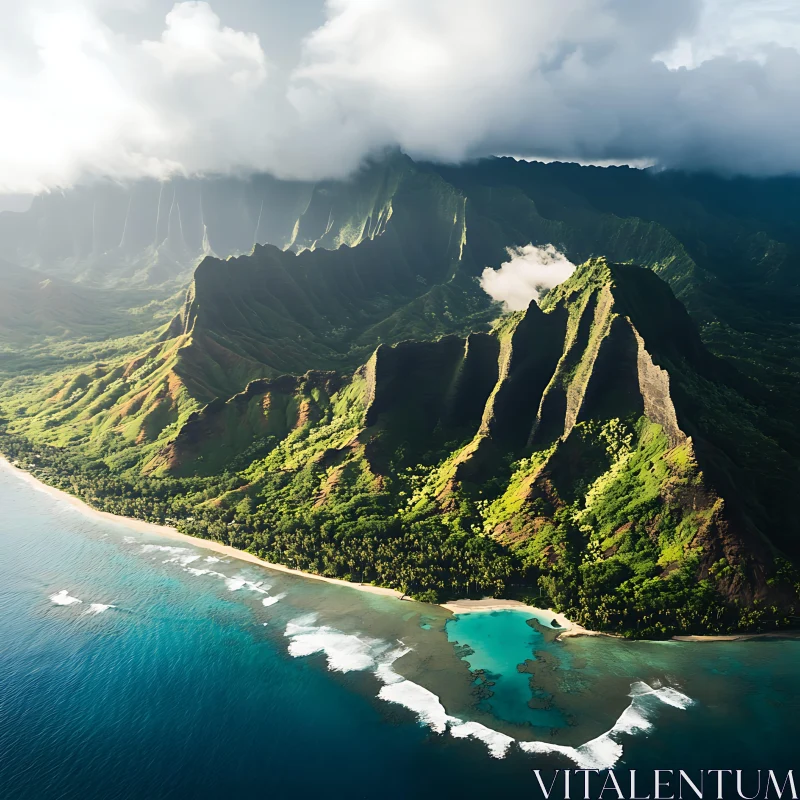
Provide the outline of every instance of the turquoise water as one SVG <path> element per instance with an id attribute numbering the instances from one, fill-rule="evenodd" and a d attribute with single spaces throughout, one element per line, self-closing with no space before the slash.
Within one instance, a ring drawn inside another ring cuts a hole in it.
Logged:
<path id="1" fill-rule="evenodd" d="M 585 638 L 559 642 L 517 612 L 468 614 L 453 619 L 443 610 L 273 572 L 130 531 L 122 524 L 98 522 L 0 469 L 0 798 L 215 798 L 228 796 L 414 798 L 533 792 L 531 768 L 573 767 L 589 758 L 614 762 L 620 768 L 795 768 L 800 643 L 792 641 L 711 644 L 637 643 Z"/>
<path id="2" fill-rule="evenodd" d="M 530 660 L 542 661 L 546 654 L 556 658 L 560 669 L 567 669 L 568 653 L 562 645 L 549 640 L 537 629 L 528 624 L 530 613 L 515 611 L 495 611 L 460 615 L 446 624 L 447 637 L 453 643 L 466 645 L 470 651 L 462 657 L 473 671 L 483 671 L 476 681 L 476 686 L 489 686 L 492 695 L 479 699 L 478 707 L 510 722 L 546 729 L 563 728 L 569 724 L 562 711 L 554 706 L 554 700 L 551 694 L 531 686 L 531 673 L 509 668 L 510 665 L 520 665 Z"/>

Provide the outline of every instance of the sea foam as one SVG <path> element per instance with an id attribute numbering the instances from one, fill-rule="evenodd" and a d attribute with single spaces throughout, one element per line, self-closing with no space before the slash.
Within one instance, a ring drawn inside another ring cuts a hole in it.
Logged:
<path id="1" fill-rule="evenodd" d="M 67 606 L 82 603 L 80 599 L 69 595 L 68 590 L 62 590 L 49 597 L 50 601 L 56 605 Z"/>
<path id="2" fill-rule="evenodd" d="M 262 602 L 263 606 L 268 607 L 274 605 L 279 602 L 286 597 L 286 593 L 285 592 L 272 596 L 263 597 Z"/>
<path id="3" fill-rule="evenodd" d="M 169 564 L 173 563 L 185 567 L 199 560 L 202 556 L 193 551 L 188 548 L 176 546 L 149 544 L 142 545 L 141 552 L 147 554 L 153 554 L 160 553 L 168 556 L 162 563 Z"/>
<path id="4" fill-rule="evenodd" d="M 450 731 L 451 735 L 456 738 L 465 738 L 470 737 L 483 742 L 488 748 L 490 755 L 496 758 L 503 758 L 515 740 L 511 737 L 474 721 L 462 721 L 452 717 L 448 717 L 451 722 Z"/>
<path id="5" fill-rule="evenodd" d="M 327 656 L 329 670 L 342 672 L 371 670 L 383 685 L 377 696 L 384 701 L 403 706 L 414 713 L 419 722 L 440 735 L 449 731 L 456 738 L 474 738 L 484 743 L 493 757 L 502 758 L 514 740 L 506 735 L 475 722 L 466 721 L 449 715 L 437 695 L 419 684 L 404 678 L 393 668 L 393 664 L 411 650 L 400 641 L 398 648 L 385 641 L 356 634 L 346 634 L 328 626 L 316 626 L 316 615 L 308 615 L 288 623 L 285 634 L 290 639 L 289 652 L 295 658 L 322 652 Z"/>
<path id="6" fill-rule="evenodd" d="M 175 555 L 188 553 L 192 552 L 187 548 L 178 546 L 174 546 L 153 544 L 144 544 L 141 548 L 141 553 L 164 553 L 175 554 Z"/>
<path id="7" fill-rule="evenodd" d="M 401 705 L 415 713 L 419 721 L 438 733 L 444 733 L 451 718 L 448 715 L 438 696 L 418 684 L 408 680 L 401 681 L 385 685 L 379 690 L 378 697 L 383 700 Z"/>
<path id="8" fill-rule="evenodd" d="M 184 567 L 199 560 L 202 556 L 193 551 L 188 548 L 176 546 L 149 544 L 144 544 L 141 550 L 142 553 L 160 553 L 170 556 L 161 563 L 169 564 L 174 563 Z"/>
<path id="9" fill-rule="evenodd" d="M 637 681 L 631 685 L 630 696 L 631 702 L 620 715 L 610 730 L 584 744 L 577 747 L 572 747 L 541 742 L 519 742 L 520 749 L 532 753 L 559 753 L 570 759 L 581 769 L 609 769 L 615 766 L 622 756 L 623 747 L 619 740 L 620 735 L 632 735 L 649 731 L 654 727 L 650 717 L 656 712 L 659 702 L 683 710 L 689 708 L 694 702 L 690 697 L 671 687 L 653 687 L 642 681 Z"/>
<path id="10" fill-rule="evenodd" d="M 240 576 L 234 577 L 225 577 L 225 586 L 231 591 L 238 591 L 245 588 L 265 595 L 269 591 L 270 585 L 263 582 L 254 582 Z"/>
<path id="11" fill-rule="evenodd" d="M 304 617 L 287 624 L 285 635 L 290 638 L 289 653 L 295 658 L 324 652 L 330 670 L 340 672 L 361 671 L 375 667 L 377 657 L 389 647 L 388 643 L 351 634 L 346 634 L 328 626 L 314 626 L 309 617 Z"/>
<path id="12" fill-rule="evenodd" d="M 85 615 L 96 615 L 104 612 L 111 608 L 115 608 L 115 606 L 111 604 L 93 603 L 82 613 Z"/>
<path id="13" fill-rule="evenodd" d="M 492 757 L 503 758 L 516 740 L 511 737 L 477 722 L 462 719 L 449 715 L 437 695 L 424 687 L 403 677 L 392 667 L 396 661 L 411 650 L 405 645 L 392 648 L 387 642 L 356 634 L 347 634 L 325 625 L 316 625 L 316 614 L 310 614 L 286 624 L 285 636 L 290 639 L 289 653 L 296 658 L 322 652 L 326 655 L 329 669 L 342 672 L 371 670 L 382 684 L 378 697 L 384 701 L 401 705 L 414 713 L 419 722 L 439 734 L 449 733 L 455 738 L 471 738 L 483 742 Z M 558 753 L 572 760 L 581 769 L 609 769 L 619 761 L 624 751 L 619 736 L 646 732 L 654 728 L 651 718 L 660 703 L 684 710 L 693 704 L 692 698 L 671 687 L 652 686 L 639 680 L 630 686 L 631 702 L 608 731 L 578 747 L 539 742 L 516 742 L 524 752 L 540 754 Z"/>

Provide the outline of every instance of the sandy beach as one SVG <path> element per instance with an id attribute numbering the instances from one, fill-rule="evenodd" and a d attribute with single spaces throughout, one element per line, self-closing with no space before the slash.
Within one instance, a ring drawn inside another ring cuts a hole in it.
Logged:
<path id="1" fill-rule="evenodd" d="M 683 642 L 729 642 L 768 638 L 779 639 L 796 639 L 800 638 L 800 631 L 794 630 L 779 631 L 759 633 L 747 633 L 724 635 L 694 635 L 676 636 L 672 637 L 672 641 Z"/>
<path id="2" fill-rule="evenodd" d="M 587 629 L 567 619 L 563 614 L 547 609 L 541 609 L 526 604 L 520 601 L 489 598 L 478 600 L 467 599 L 451 601 L 440 605 L 455 614 L 459 614 L 484 611 L 509 610 L 515 610 L 528 611 L 547 624 L 552 624 L 553 620 L 563 629 L 558 638 L 564 638 L 576 636 L 595 636 L 612 635 Z"/>
<path id="3" fill-rule="evenodd" d="M 43 492 L 60 501 L 67 503 L 88 517 L 124 525 L 133 531 L 158 536 L 214 552 L 232 558 L 280 572 L 297 575 L 304 578 L 338 585 L 360 591 L 403 599 L 407 599 L 398 591 L 389 588 L 357 583 L 310 573 L 265 561 L 246 551 L 213 541 L 183 534 L 172 527 L 148 522 L 134 518 L 116 515 L 95 509 L 82 500 L 64 491 L 43 483 L 28 472 L 12 464 L 0 455 L 0 468 L 7 470 L 36 489 Z M 602 635 L 585 629 L 572 623 L 562 615 L 546 609 L 540 609 L 525 605 L 518 601 L 486 598 L 479 600 L 456 600 L 440 605 L 454 614 L 461 614 L 470 612 L 513 609 L 526 610 L 548 622 L 554 618 L 564 630 L 560 636 L 593 635 Z"/>
<path id="4" fill-rule="evenodd" d="M 158 536 L 190 545 L 273 570 L 301 576 L 305 578 L 339 585 L 358 590 L 402 599 L 401 593 L 392 589 L 365 584 L 360 584 L 305 572 L 265 561 L 246 551 L 213 541 L 183 534 L 171 527 L 113 514 L 95 509 L 82 500 L 64 491 L 43 483 L 27 472 L 13 465 L 5 458 L 0 455 L 0 467 L 9 471 L 38 490 L 43 492 L 60 501 L 67 503 L 88 517 L 124 525 L 134 531 Z"/>
<path id="5" fill-rule="evenodd" d="M 82 500 L 64 491 L 45 484 L 26 471 L 13 465 L 4 457 L 0 455 L 0 468 L 7 470 L 36 489 L 70 505 L 88 517 L 124 525 L 133 531 L 157 536 L 180 542 L 232 558 L 280 572 L 297 575 L 304 578 L 338 585 L 352 589 L 395 598 L 402 600 L 408 599 L 398 591 L 389 588 L 357 583 L 310 573 L 265 561 L 246 551 L 213 541 L 183 534 L 171 527 L 113 514 L 95 509 Z M 560 613 L 531 606 L 519 601 L 490 598 L 485 598 L 478 600 L 467 599 L 453 600 L 439 605 L 454 614 L 503 610 L 514 610 L 527 611 L 549 624 L 554 620 L 563 629 L 558 638 L 562 639 L 577 636 L 615 636 L 610 634 L 587 629 L 571 621 Z M 800 631 L 775 632 L 766 633 L 722 635 L 693 635 L 671 637 L 675 642 L 723 642 L 740 641 L 766 637 L 777 638 L 800 638 Z"/>
<path id="6" fill-rule="evenodd" d="M 272 570 L 300 576 L 307 579 L 325 582 L 361 591 L 403 599 L 407 599 L 400 592 L 389 588 L 351 582 L 310 573 L 265 561 L 246 551 L 213 541 L 183 534 L 172 527 L 148 522 L 134 518 L 120 516 L 95 509 L 82 500 L 64 491 L 45 484 L 26 471 L 14 465 L 0 455 L 0 467 L 9 471 L 38 490 L 46 493 L 57 500 L 67 503 L 88 517 L 124 525 L 133 531 L 158 536 L 187 544 Z M 590 631 L 570 621 L 562 614 L 546 609 L 535 608 L 519 601 L 490 598 L 477 600 L 455 600 L 440 605 L 454 614 L 499 610 L 525 610 L 549 623 L 554 619 L 563 630 L 558 638 L 586 635 L 606 635 L 599 632 Z"/>

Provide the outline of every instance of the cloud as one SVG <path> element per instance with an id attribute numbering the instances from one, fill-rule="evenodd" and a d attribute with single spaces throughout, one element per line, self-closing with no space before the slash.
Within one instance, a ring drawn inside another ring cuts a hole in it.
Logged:
<path id="1" fill-rule="evenodd" d="M 143 41 L 142 46 L 143 50 L 157 59 L 161 64 L 167 77 L 183 75 L 201 78 L 210 75 L 217 75 L 221 71 L 235 84 L 258 86 L 267 77 L 266 58 L 256 34 L 237 31 L 221 25 L 221 21 L 207 2 L 196 1 L 179 3 L 166 15 L 166 27 L 159 41 Z"/>
<path id="2" fill-rule="evenodd" d="M 481 288 L 494 300 L 503 303 L 508 311 L 526 310 L 532 300 L 539 301 L 543 294 L 568 278 L 575 271 L 575 266 L 551 244 L 541 247 L 529 244 L 523 247 L 506 249 L 511 260 L 504 263 L 496 270 L 489 267 L 485 268 L 480 279 Z"/>
<path id="3" fill-rule="evenodd" d="M 280 6 L 241 0 L 170 3 L 165 0 L 0 0 L 4 24 L 0 34 L 0 191 L 29 191 L 70 184 L 97 173 L 122 179 L 145 175 L 251 170 L 309 179 L 345 176 L 370 155 L 398 146 L 417 158 L 451 161 L 499 153 L 599 163 L 621 162 L 753 174 L 800 172 L 800 81 L 800 5 L 779 0 L 577 0 L 562 4 L 516 0 L 341 0 L 305 0 Z"/>
<path id="4" fill-rule="evenodd" d="M 735 38 L 690 69 L 682 65 L 673 51 L 700 34 L 705 4 L 693 0 L 641 3 L 625 0 L 580 0 L 559 4 L 501 0 L 488 4 L 480 0 L 330 0 L 328 22 L 307 39 L 304 62 L 293 77 L 307 95 L 333 99 L 340 118 L 357 131 L 365 148 L 388 140 L 415 156 L 453 161 L 494 153 L 512 153 L 543 158 L 589 161 L 645 161 L 667 166 L 761 173 L 800 171 L 800 149 L 794 132 L 800 120 L 800 52 L 751 39 L 741 55 Z M 664 54 L 672 54 L 670 69 Z"/>
<path id="5" fill-rule="evenodd" d="M 174 173 L 230 168 L 239 157 L 245 158 L 250 143 L 236 135 L 243 108 L 266 77 L 267 61 L 256 36 L 225 28 L 206 2 L 178 3 L 166 17 L 166 27 L 159 41 L 133 41 L 107 27 L 93 7 L 76 2 L 33 3 L 32 8 L 10 13 L 10 25 L 27 34 L 30 50 L 0 56 L 0 104 L 5 116 L 0 137 L 0 191 L 29 191 L 71 184 L 90 175 L 107 175 L 118 178 L 146 176 L 161 177 Z M 222 156 L 215 162 L 213 152 L 218 148 Z"/>

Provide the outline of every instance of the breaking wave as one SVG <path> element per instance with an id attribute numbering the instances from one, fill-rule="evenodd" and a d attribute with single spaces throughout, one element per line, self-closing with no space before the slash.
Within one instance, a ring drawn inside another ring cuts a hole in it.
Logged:
<path id="1" fill-rule="evenodd" d="M 287 623 L 285 636 L 290 638 L 289 653 L 294 657 L 306 656 L 318 653 L 324 653 L 330 670 L 340 672 L 361 671 L 375 667 L 377 657 L 388 649 L 389 645 L 381 640 L 346 634 L 328 626 L 315 626 L 316 615 L 310 614 Z"/>
<path id="2" fill-rule="evenodd" d="M 67 606 L 82 604 L 83 601 L 73 596 L 69 595 L 68 590 L 62 590 L 48 597 L 54 605 Z M 95 603 L 90 603 L 83 612 L 83 615 L 96 615 L 102 613 L 115 606 L 111 604 Z"/>
<path id="3" fill-rule="evenodd" d="M 225 578 L 226 576 L 211 569 L 203 568 L 187 567 L 184 571 L 194 576 L 198 576 L 211 575 L 216 577 Z"/>
<path id="4" fill-rule="evenodd" d="M 185 547 L 163 545 L 147 544 L 142 546 L 141 553 L 162 553 L 170 556 L 161 563 L 169 564 L 172 563 L 185 567 L 201 559 L 201 555 Z"/>
<path id="5" fill-rule="evenodd" d="M 262 601 L 263 606 L 268 607 L 273 605 L 277 603 L 286 597 L 286 593 L 283 592 L 276 595 L 264 597 Z"/>
<path id="6" fill-rule="evenodd" d="M 691 706 L 694 701 L 686 695 L 671 687 L 654 687 L 640 681 L 632 684 L 630 694 L 631 702 L 626 708 L 609 731 L 578 747 L 572 747 L 540 742 L 519 742 L 521 750 L 532 753 L 558 753 L 570 759 L 581 769 L 610 769 L 620 760 L 624 748 L 619 741 L 620 736 L 647 732 L 653 728 L 651 717 L 656 713 L 659 705 L 664 704 L 683 710 Z"/>
<path id="7" fill-rule="evenodd" d="M 239 591 L 244 589 L 268 596 L 271 585 L 263 581 L 253 581 L 241 575 L 231 577 L 208 567 L 191 566 L 202 559 L 203 563 L 210 565 L 229 562 L 218 557 L 210 555 L 204 556 L 189 548 L 173 545 L 146 544 L 141 546 L 141 552 L 147 554 L 163 554 L 169 556 L 161 563 L 168 564 L 176 564 L 184 569 L 183 571 L 195 577 L 210 576 L 218 578 L 224 581 L 226 588 L 230 591 Z M 274 605 L 286 595 L 282 594 L 274 597 L 265 597 L 262 603 L 266 606 Z"/>
<path id="8" fill-rule="evenodd" d="M 115 606 L 111 604 L 93 603 L 82 613 L 85 615 L 96 615 L 104 612 L 111 608 L 115 608 Z"/>
<path id="9" fill-rule="evenodd" d="M 68 590 L 62 590 L 48 597 L 53 604 L 64 606 L 83 603 L 80 599 L 69 595 Z"/>
<path id="10" fill-rule="evenodd" d="M 270 585 L 261 581 L 255 582 L 249 580 L 241 576 L 234 577 L 225 577 L 225 586 L 231 591 L 238 591 L 242 589 L 246 589 L 264 594 L 268 592 Z"/>
<path id="11" fill-rule="evenodd" d="M 284 635 L 290 640 L 288 651 L 295 658 L 324 652 L 330 670 L 342 672 L 370 670 L 383 685 L 377 694 L 380 699 L 403 706 L 415 714 L 419 722 L 439 734 L 448 733 L 455 738 L 472 738 L 483 743 L 492 757 L 503 758 L 516 739 L 482 724 L 449 715 L 437 695 L 419 684 L 404 678 L 392 668 L 395 662 L 411 650 L 400 642 L 398 648 L 385 641 L 356 634 L 347 634 L 326 625 L 316 625 L 316 614 L 310 614 L 288 623 Z M 618 740 L 621 735 L 631 735 L 652 730 L 651 718 L 662 704 L 685 710 L 694 703 L 691 698 L 671 687 L 651 686 L 641 681 L 632 684 L 630 693 L 631 701 L 609 731 L 578 747 L 572 747 L 541 742 L 516 742 L 525 753 L 556 753 L 566 756 L 583 769 L 607 769 L 613 767 L 622 756 L 623 746 Z"/>
<path id="12" fill-rule="evenodd" d="M 153 544 L 144 544 L 141 548 L 141 553 L 164 553 L 175 554 L 190 553 L 191 551 L 187 548 L 178 546 L 174 546 Z"/>

